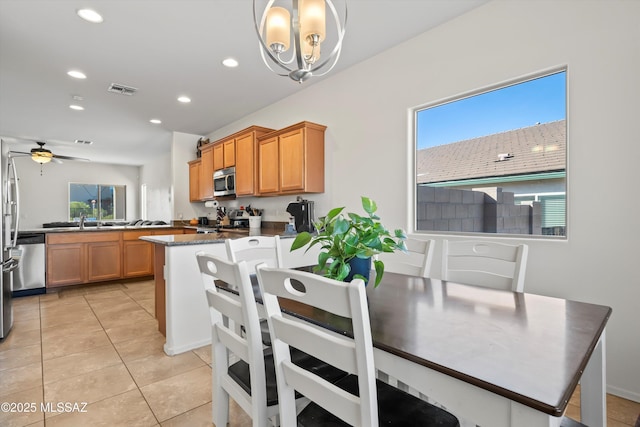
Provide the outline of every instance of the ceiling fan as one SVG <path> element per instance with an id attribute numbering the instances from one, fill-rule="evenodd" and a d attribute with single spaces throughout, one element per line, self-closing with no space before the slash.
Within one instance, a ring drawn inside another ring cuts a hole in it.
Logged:
<path id="1" fill-rule="evenodd" d="M 40 146 L 35 148 L 31 149 L 29 153 L 24 152 L 12 151 L 8 152 L 11 154 L 26 155 L 30 155 L 32 160 L 42 165 L 51 161 L 58 163 L 62 163 L 61 159 L 62 160 L 90 161 L 89 159 L 81 158 L 77 157 L 65 156 L 53 154 L 50 150 L 44 148 L 45 142 L 35 141 Z"/>

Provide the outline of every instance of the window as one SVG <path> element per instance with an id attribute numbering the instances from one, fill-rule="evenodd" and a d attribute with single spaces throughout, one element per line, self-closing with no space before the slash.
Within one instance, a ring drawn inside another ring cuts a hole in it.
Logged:
<path id="1" fill-rule="evenodd" d="M 106 221 L 111 220 L 120 221 L 126 219 L 126 208 L 125 185 L 107 185 L 89 184 L 69 183 L 69 219 L 72 221 L 79 221 L 81 215 L 85 215 L 88 221 Z"/>
<path id="2" fill-rule="evenodd" d="M 566 236 L 566 69 L 542 74 L 423 107 L 415 110 L 416 148 L 416 165 L 415 230 L 422 231 L 511 234 L 549 236 Z"/>

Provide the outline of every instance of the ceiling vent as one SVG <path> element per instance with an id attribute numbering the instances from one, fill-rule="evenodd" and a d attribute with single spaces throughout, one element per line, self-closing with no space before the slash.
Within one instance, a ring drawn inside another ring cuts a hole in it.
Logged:
<path id="1" fill-rule="evenodd" d="M 108 90 L 109 92 L 118 93 L 124 95 L 131 96 L 136 93 L 139 89 L 132 87 L 123 85 L 121 84 L 113 83 L 109 86 Z"/>
<path id="2" fill-rule="evenodd" d="M 78 139 L 74 141 L 76 144 L 89 145 L 93 143 L 93 141 L 85 140 L 78 140 Z"/>

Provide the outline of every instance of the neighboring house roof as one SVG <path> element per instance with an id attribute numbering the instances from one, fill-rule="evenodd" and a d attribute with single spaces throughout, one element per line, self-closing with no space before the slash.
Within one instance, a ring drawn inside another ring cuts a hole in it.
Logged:
<path id="1" fill-rule="evenodd" d="M 417 154 L 417 183 L 429 183 L 468 179 L 506 176 L 566 170 L 566 119 L 528 127 L 419 150 Z M 499 155 L 507 155 L 511 156 L 499 161 Z"/>

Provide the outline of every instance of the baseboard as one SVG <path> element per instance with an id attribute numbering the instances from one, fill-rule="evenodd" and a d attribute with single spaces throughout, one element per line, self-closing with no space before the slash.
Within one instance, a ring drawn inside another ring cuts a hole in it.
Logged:
<path id="1" fill-rule="evenodd" d="M 640 403 L 640 393 L 634 392 L 609 385 L 607 388 L 607 393 L 626 399 L 636 402 Z"/>

